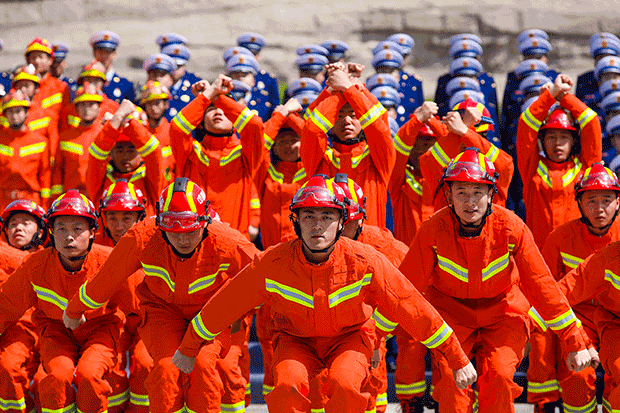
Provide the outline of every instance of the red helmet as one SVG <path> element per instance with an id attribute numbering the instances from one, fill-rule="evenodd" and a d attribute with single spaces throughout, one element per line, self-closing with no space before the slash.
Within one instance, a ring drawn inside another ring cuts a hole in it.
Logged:
<path id="1" fill-rule="evenodd" d="M 476 148 L 467 148 L 453 159 L 447 166 L 441 179 L 441 183 L 450 182 L 469 182 L 487 184 L 495 188 L 498 176 L 493 163 Z"/>
<path id="2" fill-rule="evenodd" d="M 131 183 L 124 179 L 118 179 L 115 183 L 111 184 L 105 191 L 100 201 L 99 211 L 102 213 L 106 211 L 117 211 L 140 212 L 141 218 L 144 217 L 146 200 L 141 190 Z"/>
<path id="3" fill-rule="evenodd" d="M 614 173 L 608 168 L 604 167 L 602 163 L 595 163 L 589 169 L 588 167 L 580 180 L 575 185 L 575 199 L 579 199 L 584 192 L 590 190 L 611 190 L 620 193 L 620 183 Z"/>
<path id="4" fill-rule="evenodd" d="M 494 131 L 494 123 L 490 113 L 483 103 L 479 103 L 469 98 L 458 104 L 452 110 L 459 112 L 462 116 L 464 111 L 468 108 L 471 107 L 478 109 L 482 116 L 481 122 L 478 123 L 475 127 L 476 132 L 484 132 L 489 130 Z"/>
<path id="5" fill-rule="evenodd" d="M 162 191 L 157 207 L 157 224 L 163 231 L 179 233 L 194 231 L 204 227 L 211 222 L 208 211 L 209 200 L 207 201 L 205 192 L 202 188 L 187 178 L 176 178 L 175 181 Z"/>
<path id="6" fill-rule="evenodd" d="M 556 108 L 548 117 L 545 122 L 541 127 L 540 130 L 551 129 L 562 129 L 572 131 L 576 131 L 576 129 L 573 125 L 573 122 L 564 109 Z"/>
<path id="7" fill-rule="evenodd" d="M 294 213 L 300 209 L 305 207 L 314 208 L 318 208 L 325 207 L 338 209 L 342 211 L 346 223 L 347 219 L 347 208 L 344 200 L 345 194 L 341 187 L 336 185 L 326 175 L 318 174 L 313 176 L 298 190 L 293 199 L 289 208 Z"/>
<path id="8" fill-rule="evenodd" d="M 45 217 L 50 228 L 53 227 L 53 221 L 60 216 L 75 216 L 87 218 L 91 223 L 94 228 L 98 228 L 97 221 L 98 214 L 92 202 L 84 195 L 80 193 L 77 189 L 72 189 L 58 197 L 52 204 Z"/>
<path id="9" fill-rule="evenodd" d="M 344 192 L 347 202 L 348 218 L 347 222 L 366 218 L 366 198 L 361 187 L 354 181 L 345 174 L 341 173 L 336 173 L 333 183 L 341 188 Z"/>
<path id="10" fill-rule="evenodd" d="M 32 215 L 40 221 L 40 226 L 43 227 L 45 223 L 45 210 L 40 206 L 34 202 L 30 200 L 25 199 L 21 199 L 12 202 L 7 206 L 3 212 L 1 217 L 3 223 L 7 223 L 10 219 L 13 214 L 21 212 L 26 213 Z"/>

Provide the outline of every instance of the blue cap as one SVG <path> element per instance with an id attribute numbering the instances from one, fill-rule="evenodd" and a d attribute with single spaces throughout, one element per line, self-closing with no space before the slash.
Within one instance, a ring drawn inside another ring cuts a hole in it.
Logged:
<path id="1" fill-rule="evenodd" d="M 450 43 L 451 47 L 455 42 L 458 42 L 464 40 L 470 40 L 475 42 L 481 45 L 482 41 L 480 37 L 474 34 L 468 33 L 462 33 L 451 37 L 450 39 Z"/>
<path id="2" fill-rule="evenodd" d="M 400 127 L 397 121 L 393 118 L 389 116 L 388 115 L 388 119 L 390 130 L 393 139 L 395 135 L 396 136 L 400 128 Z"/>
<path id="3" fill-rule="evenodd" d="M 553 81 L 545 75 L 537 74 L 533 74 L 528 76 L 521 81 L 519 85 L 519 89 L 524 93 L 539 92 L 542 86 L 547 83 Z"/>
<path id="4" fill-rule="evenodd" d="M 188 48 L 182 44 L 169 44 L 161 49 L 161 53 L 165 54 L 173 58 L 177 66 L 181 66 L 186 65 L 190 58 L 191 54 Z"/>
<path id="5" fill-rule="evenodd" d="M 620 58 L 615 56 L 606 56 L 601 59 L 596 65 L 594 71 L 594 75 L 597 80 L 600 76 L 605 73 L 620 73 Z"/>
<path id="6" fill-rule="evenodd" d="M 482 65 L 477 59 L 470 57 L 461 57 L 456 59 L 451 62 L 449 71 L 452 76 L 469 75 L 476 76 L 483 71 Z"/>
<path id="7" fill-rule="evenodd" d="M 452 95 L 449 101 L 449 106 L 450 110 L 460 103 L 468 99 L 471 99 L 478 103 L 485 104 L 484 95 L 480 92 L 469 90 L 462 90 L 457 92 Z"/>
<path id="8" fill-rule="evenodd" d="M 611 135 L 616 134 L 620 134 L 620 115 L 616 115 L 609 120 L 606 125 L 606 133 L 608 137 L 611 137 Z"/>
<path id="9" fill-rule="evenodd" d="M 613 79 L 611 80 L 605 81 L 599 88 L 599 92 L 602 97 L 604 97 L 615 91 L 620 91 L 620 79 Z"/>
<path id="10" fill-rule="evenodd" d="M 616 56 L 620 55 L 620 40 L 617 39 L 617 37 L 608 33 L 599 33 L 591 37 L 590 42 L 590 53 L 593 58 L 599 55 L 611 55 Z"/>
<path id="11" fill-rule="evenodd" d="M 515 74 L 520 80 L 530 75 L 535 74 L 546 74 L 549 70 L 547 64 L 542 61 L 538 59 L 528 59 L 518 64 L 515 70 Z"/>
<path id="12" fill-rule="evenodd" d="M 175 61 L 168 55 L 161 53 L 150 55 L 144 62 L 142 67 L 148 72 L 152 70 L 162 70 L 170 73 L 174 72 L 177 68 Z"/>
<path id="13" fill-rule="evenodd" d="M 303 45 L 297 48 L 296 53 L 296 54 L 300 56 L 306 54 L 319 54 L 328 57 L 329 53 L 329 51 L 325 48 L 321 46 L 313 44 L 306 44 L 308 45 Z"/>
<path id="14" fill-rule="evenodd" d="M 528 39 L 534 38 L 543 39 L 547 41 L 549 40 L 549 36 L 548 35 L 545 31 L 538 29 L 529 29 L 520 33 L 517 38 L 518 43 L 520 44 L 523 42 Z"/>
<path id="15" fill-rule="evenodd" d="M 538 37 L 534 37 L 530 38 L 526 38 L 524 41 L 519 43 L 519 50 L 521 54 L 538 54 L 545 55 L 552 50 L 552 47 L 548 40 Z"/>
<path id="16" fill-rule="evenodd" d="M 157 37 L 156 42 L 160 47 L 162 49 L 168 45 L 175 44 L 185 45 L 189 42 L 185 37 L 175 33 L 167 33 Z"/>
<path id="17" fill-rule="evenodd" d="M 322 43 L 319 45 L 328 50 L 328 58 L 330 62 L 336 62 L 343 58 L 345 54 L 350 48 L 348 44 L 342 41 L 338 40 L 330 40 Z"/>
<path id="18" fill-rule="evenodd" d="M 298 100 L 304 110 L 308 108 L 308 106 L 313 102 L 315 101 L 319 94 L 311 92 L 312 91 L 304 91 L 304 92 L 294 95 L 291 97 Z"/>
<path id="19" fill-rule="evenodd" d="M 399 89 L 399 84 L 398 80 L 394 77 L 388 74 L 376 74 L 367 79 L 366 84 L 367 88 L 372 91 L 375 88 L 381 86 L 389 86 L 395 89 Z"/>
<path id="20" fill-rule="evenodd" d="M 236 46 L 235 47 L 231 47 L 225 51 L 223 55 L 223 59 L 225 63 L 233 56 L 238 54 L 242 54 L 250 56 L 254 56 L 254 54 L 248 49 L 244 47 Z"/>
<path id="21" fill-rule="evenodd" d="M 405 55 L 409 55 L 415 46 L 415 40 L 410 36 L 406 34 L 402 33 L 398 33 L 390 36 L 385 40 L 399 44 L 403 51 L 402 53 Z"/>
<path id="22" fill-rule="evenodd" d="M 620 110 L 620 92 L 612 92 L 604 98 L 602 100 L 600 103 L 600 107 L 606 112 Z"/>
<path id="23" fill-rule="evenodd" d="M 465 57 L 479 57 L 482 53 L 482 48 L 480 44 L 473 40 L 464 39 L 466 40 L 457 41 L 451 44 L 449 51 L 449 53 L 452 58 Z"/>
<path id="24" fill-rule="evenodd" d="M 388 41 L 386 40 L 387 41 L 382 41 L 377 44 L 372 50 L 373 55 L 375 55 L 380 52 L 386 50 L 392 50 L 397 52 L 402 55 L 404 53 L 404 49 L 397 43 L 392 41 Z"/>
<path id="25" fill-rule="evenodd" d="M 371 92 L 379 101 L 382 105 L 387 106 L 399 106 L 401 98 L 400 97 L 397 89 L 395 89 L 389 86 L 381 86 L 374 88 Z"/>
<path id="26" fill-rule="evenodd" d="M 295 63 L 299 68 L 301 70 L 307 70 L 319 73 L 329 62 L 328 59 L 323 55 L 310 53 L 312 54 L 305 54 L 300 56 L 296 59 Z"/>
<path id="27" fill-rule="evenodd" d="M 251 86 L 244 82 L 236 80 L 232 80 L 232 88 L 231 92 L 235 99 L 238 101 L 243 98 L 247 95 L 247 93 L 251 92 L 252 88 Z"/>
<path id="28" fill-rule="evenodd" d="M 480 86 L 479 82 L 475 79 L 467 77 L 455 77 L 448 82 L 446 86 L 446 92 L 450 97 L 456 92 L 463 90 L 472 90 L 480 93 Z"/>
<path id="29" fill-rule="evenodd" d="M 289 97 L 304 92 L 309 91 L 315 93 L 320 93 L 323 88 L 319 82 L 314 79 L 310 78 L 299 78 L 289 84 L 287 89 Z"/>
<path id="30" fill-rule="evenodd" d="M 390 50 L 381 50 L 373 56 L 372 65 L 374 68 L 386 66 L 388 67 L 399 68 L 404 64 L 404 60 L 401 54 L 397 51 L 389 49 Z"/>
<path id="31" fill-rule="evenodd" d="M 538 96 L 533 96 L 525 101 L 521 106 L 520 109 L 521 113 L 525 112 L 525 111 L 532 103 L 538 99 Z"/>
<path id="32" fill-rule="evenodd" d="M 53 43 L 52 46 L 53 56 L 55 61 L 61 61 L 65 59 L 68 52 L 69 52 L 69 48 L 66 44 L 62 43 Z"/>
<path id="33" fill-rule="evenodd" d="M 245 33 L 237 38 L 237 43 L 239 46 L 247 48 L 255 54 L 258 54 L 265 45 L 265 41 L 264 37 L 259 34 L 255 33 Z"/>
<path id="34" fill-rule="evenodd" d="M 228 73 L 235 72 L 240 72 L 251 73 L 255 75 L 259 72 L 259 64 L 255 57 L 241 54 L 237 54 L 230 58 L 226 63 Z"/>
<path id="35" fill-rule="evenodd" d="M 94 48 L 99 48 L 111 50 L 116 50 L 120 43 L 120 38 L 117 34 L 110 31 L 102 31 L 92 36 L 89 41 L 90 45 Z"/>

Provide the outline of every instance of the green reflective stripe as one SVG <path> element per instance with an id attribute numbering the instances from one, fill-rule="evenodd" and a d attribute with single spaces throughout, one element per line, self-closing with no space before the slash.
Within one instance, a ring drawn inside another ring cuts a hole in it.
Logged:
<path id="1" fill-rule="evenodd" d="M 465 268 L 444 257 L 437 255 L 438 263 L 439 268 L 446 272 L 447 272 L 463 282 L 468 282 L 468 270 Z"/>
<path id="2" fill-rule="evenodd" d="M 423 194 L 423 188 L 421 184 L 416 180 L 414 174 L 406 168 L 405 173 L 405 181 L 414 192 L 420 196 L 424 195 Z"/>
<path id="3" fill-rule="evenodd" d="M 559 385 L 557 380 L 552 380 L 541 383 L 533 382 L 528 382 L 528 392 L 533 393 L 542 393 L 555 391 L 559 391 Z"/>
<path id="4" fill-rule="evenodd" d="M 42 142 L 34 144 L 33 144 L 21 147 L 19 150 L 19 155 L 20 157 L 24 157 L 30 155 L 42 153 L 45 151 L 47 145 L 46 142 Z"/>
<path id="5" fill-rule="evenodd" d="M 369 126 L 387 111 L 381 103 L 377 103 L 364 114 L 359 120 L 361 125 L 364 130 Z"/>
<path id="6" fill-rule="evenodd" d="M 237 130 L 240 134 L 244 128 L 254 115 L 254 114 L 250 109 L 246 108 L 244 108 L 237 118 L 233 125 Z"/>
<path id="7" fill-rule="evenodd" d="M 44 287 L 38 286 L 33 283 L 31 283 L 36 294 L 39 299 L 45 301 L 49 302 L 57 306 L 64 311 L 68 304 L 68 299 L 65 298 L 57 294 L 53 291 Z"/>
<path id="8" fill-rule="evenodd" d="M 410 395 L 420 393 L 424 393 L 426 390 L 426 383 L 423 379 L 423 381 L 416 382 L 409 384 L 395 384 L 395 391 L 397 395 Z"/>
<path id="9" fill-rule="evenodd" d="M 446 155 L 444 151 L 438 143 L 436 142 L 431 148 L 430 152 L 435 159 L 442 167 L 446 167 L 450 161 L 450 158 Z"/>
<path id="10" fill-rule="evenodd" d="M 548 327 L 546 323 L 534 307 L 531 307 L 528 312 L 529 315 L 543 331 L 547 331 Z"/>
<path id="11" fill-rule="evenodd" d="M 222 403 L 220 404 L 221 412 L 245 412 L 245 401 L 242 401 L 237 403 L 231 404 L 226 404 Z"/>
<path id="12" fill-rule="evenodd" d="M 413 145 L 409 145 L 405 144 L 398 135 L 394 135 L 394 145 L 396 150 L 403 155 L 408 157 L 410 153 L 413 148 Z"/>
<path id="13" fill-rule="evenodd" d="M 486 267 L 482 271 L 482 281 L 485 281 L 497 274 L 503 270 L 508 267 L 509 261 L 509 253 L 507 252 L 506 254 L 493 261 Z"/>
<path id="14" fill-rule="evenodd" d="M 581 113 L 577 119 L 581 129 L 583 130 L 584 127 L 591 121 L 597 117 L 597 113 L 593 110 L 590 108 L 588 108 Z"/>
<path id="15" fill-rule="evenodd" d="M 246 390 L 245 393 L 246 395 L 251 394 L 251 383 L 248 382 L 246 386 Z"/>
<path id="16" fill-rule="evenodd" d="M 611 283 L 613 287 L 619 290 L 620 290 L 620 277 L 614 273 L 610 270 L 606 269 L 605 272 L 605 280 Z"/>
<path id="17" fill-rule="evenodd" d="M 165 146 L 161 148 L 162 157 L 165 158 L 172 156 L 172 151 L 171 146 Z"/>
<path id="18" fill-rule="evenodd" d="M 63 193 L 63 185 L 59 184 L 60 185 L 52 185 L 51 192 L 54 195 Z"/>
<path id="19" fill-rule="evenodd" d="M 318 108 L 315 108 L 310 115 L 310 120 L 317 126 L 325 133 L 329 133 L 328 132 L 334 125 L 318 111 Z"/>
<path id="20" fill-rule="evenodd" d="M 168 286 L 173 293 L 175 290 L 175 283 L 170 277 L 168 271 L 164 268 L 153 265 L 148 264 L 141 262 L 144 272 L 146 276 L 151 276 L 159 278 L 163 280 Z"/>
<path id="21" fill-rule="evenodd" d="M 344 301 L 351 299 L 359 295 L 363 286 L 370 284 L 372 277 L 372 273 L 364 274 L 364 278 L 352 284 L 339 289 L 328 296 L 329 302 L 329 307 L 332 308 Z"/>
<path id="22" fill-rule="evenodd" d="M 71 115 L 69 115 L 67 119 L 67 121 L 69 125 L 74 127 L 78 127 L 81 122 L 81 120 L 79 117 Z"/>
<path id="23" fill-rule="evenodd" d="M 325 412 L 324 408 L 321 408 L 317 409 L 311 409 L 311 413 L 325 413 Z"/>
<path id="24" fill-rule="evenodd" d="M 0 154 L 3 155 L 11 157 L 14 155 L 14 150 L 12 147 L 5 145 L 0 144 Z"/>
<path id="25" fill-rule="evenodd" d="M 489 150 L 486 154 L 486 157 L 493 162 L 495 162 L 497 159 L 499 155 L 499 150 L 496 146 L 492 144 Z"/>
<path id="26" fill-rule="evenodd" d="M 146 173 L 146 166 L 144 165 L 142 165 L 133 173 L 129 180 L 129 182 L 134 182 L 140 179 L 145 177 Z"/>
<path id="27" fill-rule="evenodd" d="M 398 325 L 398 323 L 393 322 L 381 314 L 378 309 L 375 309 L 372 317 L 375 322 L 376 327 L 386 332 L 390 332 L 394 330 Z"/>
<path id="28" fill-rule="evenodd" d="M 139 394 L 131 392 L 130 393 L 130 403 L 135 405 L 142 406 L 149 406 L 149 401 L 148 394 Z"/>
<path id="29" fill-rule="evenodd" d="M 129 390 L 128 388 L 125 392 L 108 397 L 108 408 L 117 406 L 121 405 L 127 401 L 129 400 Z"/>
<path id="30" fill-rule="evenodd" d="M 60 144 L 60 150 L 72 153 L 79 155 L 83 155 L 84 151 L 84 149 L 82 145 L 73 142 L 67 141 L 61 141 Z M 94 145 L 94 143 L 90 146 Z"/>
<path id="31" fill-rule="evenodd" d="M 40 194 L 42 198 L 47 198 L 51 197 L 51 189 L 49 188 L 41 188 Z"/>
<path id="32" fill-rule="evenodd" d="M 56 409 L 45 408 L 41 408 L 42 413 L 73 413 L 77 411 L 78 411 L 76 407 L 75 403 L 70 404 L 70 405 Z"/>
<path id="33" fill-rule="evenodd" d="M 264 134 L 264 147 L 269 151 L 270 151 L 274 143 L 274 141 L 270 136 L 265 133 Z"/>
<path id="34" fill-rule="evenodd" d="M 325 152 L 325 153 L 331 162 L 335 167 L 339 169 L 340 167 L 340 159 L 336 157 L 334 153 L 332 148 L 328 147 Z"/>
<path id="35" fill-rule="evenodd" d="M 429 348 L 435 348 L 444 343 L 449 337 L 452 334 L 453 330 L 444 322 L 440 328 L 430 337 L 428 339 L 421 342 L 424 345 Z"/>
<path id="36" fill-rule="evenodd" d="M 307 177 L 306 172 L 304 168 L 302 167 L 301 169 L 296 172 L 293 178 L 293 183 L 295 183 Z"/>
<path id="37" fill-rule="evenodd" d="M 533 116 L 530 110 L 530 108 L 528 108 L 522 113 L 521 118 L 528 126 L 536 132 L 538 132 L 542 124 L 542 121 L 540 121 Z"/>
<path id="38" fill-rule="evenodd" d="M 284 175 L 276 170 L 273 164 L 270 163 L 268 170 L 269 175 L 273 181 L 280 183 L 283 183 L 284 177 Z"/>
<path id="39" fill-rule="evenodd" d="M 551 320 L 545 320 L 546 324 L 553 330 L 558 330 L 562 329 L 566 327 L 574 322 L 577 322 L 577 319 L 571 308 L 568 311 L 558 317 Z"/>
<path id="40" fill-rule="evenodd" d="M 184 115 L 180 112 L 174 117 L 172 122 L 183 132 L 188 135 L 196 128 L 184 117 Z"/>
<path id="41" fill-rule="evenodd" d="M 86 286 L 88 282 L 89 281 L 86 282 L 80 286 L 79 293 L 79 298 L 82 303 L 86 306 L 92 309 L 97 309 L 102 307 L 105 303 L 99 303 L 95 301 L 88 296 L 86 292 Z"/>
<path id="42" fill-rule="evenodd" d="M 539 160 L 537 171 L 538 175 L 542 178 L 544 183 L 550 188 L 554 187 L 553 186 L 551 179 L 548 172 L 548 168 L 546 166 L 542 161 L 543 160 Z"/>
<path id="43" fill-rule="evenodd" d="M 385 406 L 388 404 L 388 400 L 387 393 L 382 393 L 378 395 L 376 399 L 376 405 L 379 406 Z"/>
<path id="44" fill-rule="evenodd" d="M 274 388 L 275 387 L 264 384 L 263 383 L 263 387 L 262 394 L 265 396 L 271 392 L 271 390 L 272 392 Z"/>
<path id="45" fill-rule="evenodd" d="M 283 298 L 290 301 L 295 302 L 303 306 L 314 309 L 314 303 L 313 296 L 307 294 L 303 292 L 292 287 L 287 286 L 270 279 L 265 279 L 266 289 L 269 292 L 274 293 L 279 295 Z"/>
<path id="46" fill-rule="evenodd" d="M 368 146 L 366 146 L 364 150 L 361 154 L 357 156 L 352 158 L 352 167 L 355 168 L 357 167 L 362 160 L 370 154 L 370 151 Z"/>
<path id="47" fill-rule="evenodd" d="M 584 406 L 581 407 L 571 406 L 563 402 L 564 412 L 567 413 L 590 413 L 596 411 L 597 411 L 597 402 L 595 397 L 591 401 Z"/>
<path id="48" fill-rule="evenodd" d="M 89 153 L 94 157 L 99 160 L 105 161 L 111 151 L 107 151 L 103 150 L 99 147 L 94 142 L 90 145 L 89 149 Z M 62 145 L 63 141 L 62 143 L 61 141 L 61 147 Z"/>
<path id="49" fill-rule="evenodd" d="M 254 198 L 250 200 L 250 208 L 253 209 L 260 209 L 261 206 L 260 201 L 258 198 Z"/>
<path id="50" fill-rule="evenodd" d="M 209 166 L 209 159 L 207 155 L 203 153 L 202 147 L 200 143 L 196 141 L 192 142 L 194 150 L 194 151 L 198 157 L 198 158 L 204 165 Z"/>
<path id="51" fill-rule="evenodd" d="M 230 263 L 221 263 L 219 267 L 215 273 L 207 275 L 196 280 L 189 285 L 188 293 L 192 294 L 207 288 L 212 285 L 220 272 L 225 271 L 230 267 Z"/>
<path id="52" fill-rule="evenodd" d="M 222 166 L 226 165 L 236 159 L 241 157 L 242 151 L 242 145 L 237 145 L 232 151 L 232 152 L 227 155 L 226 156 L 221 158 L 219 162 L 220 166 Z"/>
<path id="53" fill-rule="evenodd" d="M 14 400 L 10 399 L 6 399 L 0 398 L 0 410 L 6 411 L 9 410 L 20 410 L 25 411 L 26 407 L 25 398 L 22 397 L 22 398 Z"/>
<path id="54" fill-rule="evenodd" d="M 512 252 L 514 250 L 515 246 L 515 244 L 509 244 L 509 251 Z"/>
<path id="55" fill-rule="evenodd" d="M 41 106 L 44 108 L 48 108 L 55 104 L 58 104 L 62 102 L 62 95 L 61 93 L 57 93 L 55 94 L 50 96 L 42 100 Z"/>
<path id="56" fill-rule="evenodd" d="M 575 269 L 580 263 L 584 261 L 584 260 L 564 252 L 560 252 L 562 259 L 563 262 L 567 267 Z"/>
<path id="57" fill-rule="evenodd" d="M 45 117 L 30 122 L 28 123 L 28 127 L 33 131 L 45 128 L 49 125 L 51 121 L 51 117 Z"/>
<path id="58" fill-rule="evenodd" d="M 152 134 L 150 138 L 148 141 L 145 145 L 138 149 L 137 148 L 137 152 L 141 155 L 139 156 L 145 157 L 147 156 L 151 153 L 159 146 L 159 142 L 157 138 L 153 135 Z"/>
<path id="59" fill-rule="evenodd" d="M 575 164 L 573 168 L 572 168 L 564 174 L 562 178 L 563 186 L 565 187 L 569 185 L 579 173 L 581 171 L 582 165 L 579 159 L 575 158 Z"/>
<path id="60" fill-rule="evenodd" d="M 220 333 L 213 333 L 208 330 L 205 326 L 201 318 L 200 312 L 193 318 L 191 323 L 195 331 L 199 336 L 205 340 L 212 340 Z"/>

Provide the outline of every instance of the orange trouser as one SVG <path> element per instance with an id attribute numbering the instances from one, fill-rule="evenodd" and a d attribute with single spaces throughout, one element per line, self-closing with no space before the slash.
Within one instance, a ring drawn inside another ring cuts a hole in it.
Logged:
<path id="1" fill-rule="evenodd" d="M 331 338 L 301 338 L 279 333 L 274 341 L 274 356 L 273 367 L 275 383 L 274 389 L 266 396 L 268 408 L 271 413 L 297 412 L 302 413 L 309 411 L 311 404 L 309 397 L 310 378 L 315 376 L 326 367 L 330 370 L 326 394 L 329 399 L 325 405 L 325 413 L 364 413 L 368 404 L 369 394 L 361 392 L 362 384 L 369 374 L 369 369 L 374 337 L 368 333 L 358 329 L 340 336 Z"/>
<path id="2" fill-rule="evenodd" d="M 244 320 L 241 324 L 241 329 L 231 336 L 231 345 L 225 357 L 217 361 L 217 367 L 220 373 L 224 391 L 221 403 L 221 410 L 224 412 L 237 412 L 244 411 L 246 404 L 246 392 L 249 381 L 249 362 L 245 362 L 249 359 L 248 342 L 250 326 Z"/>
<path id="3" fill-rule="evenodd" d="M 121 336 L 123 359 L 125 359 L 128 351 L 129 356 L 129 360 L 124 360 L 122 367 L 123 372 L 128 361 L 130 374 L 129 377 L 129 387 L 126 394 L 129 402 L 123 410 L 127 413 L 149 413 L 149 404 L 148 393 L 145 385 L 145 381 L 153 366 L 153 361 L 147 350 L 145 345 L 138 332 L 138 328 L 142 318 L 136 314 L 128 314 L 124 328 L 124 332 Z"/>
<path id="4" fill-rule="evenodd" d="M 110 321 L 111 317 L 105 316 L 88 322 L 73 332 L 68 329 L 59 321 L 48 321 L 40 329 L 40 349 L 42 369 L 37 387 L 39 400 L 42 409 L 65 411 L 73 409 L 76 403 L 78 411 L 91 413 L 107 411 L 108 405 L 108 398 L 112 393 L 112 388 L 107 378 L 116 364 L 118 338 L 120 330 L 118 320 L 114 322 Z M 77 388 L 77 393 L 73 387 L 74 382 Z"/>
<path id="5" fill-rule="evenodd" d="M 600 334 L 600 349 L 599 356 L 603 367 L 606 373 L 605 389 L 605 393 L 603 401 L 603 407 L 608 411 L 616 410 L 620 409 L 620 318 L 599 306 L 596 310 L 594 317 L 597 329 Z"/>
<path id="6" fill-rule="evenodd" d="M 395 388 L 397 397 L 402 401 L 422 397 L 425 393 L 426 389 L 425 372 L 426 364 L 425 357 L 427 353 L 427 347 L 411 337 L 406 331 L 399 327 L 396 331 L 396 336 L 398 347 L 398 351 L 395 375 Z"/>
<path id="7" fill-rule="evenodd" d="M 256 317 L 256 331 L 261 347 L 264 374 L 263 381 L 263 398 L 273 390 L 274 383 L 272 371 L 273 351 L 273 326 L 271 322 L 270 305 L 268 304 L 263 304 L 258 311 Z"/>
<path id="8" fill-rule="evenodd" d="M 34 325 L 20 320 L 6 329 L 0 338 L 0 410 L 11 413 L 22 412 L 28 412 L 34 407 L 34 402 L 29 392 L 30 383 L 37 369 L 39 362 L 39 357 L 35 336 Z"/>

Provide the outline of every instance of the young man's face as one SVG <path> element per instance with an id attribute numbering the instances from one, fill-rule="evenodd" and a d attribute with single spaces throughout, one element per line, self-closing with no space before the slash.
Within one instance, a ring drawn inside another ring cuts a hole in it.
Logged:
<path id="1" fill-rule="evenodd" d="M 360 121 L 358 120 L 354 111 L 350 104 L 346 103 L 341 108 L 339 111 L 338 118 L 333 127 L 332 131 L 336 137 L 342 141 L 345 141 L 356 138 L 362 130 Z"/>
<path id="2" fill-rule="evenodd" d="M 93 57 L 98 61 L 103 64 L 107 71 L 112 64 L 117 55 L 115 50 L 106 49 L 97 47 L 93 48 Z"/>
<path id="3" fill-rule="evenodd" d="M 169 107 L 169 103 L 168 99 L 158 99 L 156 100 L 152 100 L 144 103 L 144 109 L 149 119 L 160 120 L 164 116 L 166 111 Z"/>
<path id="4" fill-rule="evenodd" d="M 275 155 L 281 160 L 285 162 L 296 162 L 300 157 L 300 146 L 301 148 L 300 138 L 295 132 L 289 131 L 278 133 L 274 141 L 273 150 Z"/>
<path id="5" fill-rule="evenodd" d="M 20 248 L 28 244 L 40 230 L 37 220 L 35 217 L 28 213 L 22 212 L 14 214 L 9 220 L 5 227 L 8 243 L 15 248 Z"/>
<path id="6" fill-rule="evenodd" d="M 184 254 L 191 254 L 199 245 L 203 238 L 204 228 L 200 228 L 200 229 L 189 232 L 182 233 L 166 232 L 166 235 L 170 243 L 179 253 Z"/>
<path id="7" fill-rule="evenodd" d="M 611 223 L 620 205 L 617 194 L 613 191 L 609 190 L 590 190 L 584 192 L 579 201 L 581 205 L 583 214 L 595 229 L 603 228 Z"/>
<path id="8" fill-rule="evenodd" d="M 90 241 L 95 235 L 95 230 L 89 224 L 89 220 L 83 217 L 71 216 L 61 216 L 54 219 L 52 229 L 54 237 L 54 247 L 61 255 L 67 258 L 84 256 L 87 253 Z"/>
<path id="9" fill-rule="evenodd" d="M 342 227 L 341 212 L 334 208 L 300 208 L 298 218 L 301 231 L 301 236 L 305 244 L 312 250 L 319 250 L 327 248 L 334 243 L 338 232 Z"/>
<path id="10" fill-rule="evenodd" d="M 50 71 L 53 76 L 58 78 L 62 76 L 67 65 L 66 61 L 64 59 L 59 61 L 55 60 L 53 62 L 50 68 Z"/>
<path id="11" fill-rule="evenodd" d="M 87 123 L 91 123 L 96 119 L 99 114 L 100 104 L 99 102 L 91 101 L 84 101 L 76 103 L 76 109 L 77 113 L 81 120 Z"/>
<path id="12" fill-rule="evenodd" d="M 35 68 L 36 72 L 40 74 L 46 74 L 50 69 L 53 60 L 52 56 L 42 51 L 32 51 L 28 53 L 26 60 L 28 64 L 32 64 Z"/>
<path id="13" fill-rule="evenodd" d="M 489 185 L 469 182 L 452 182 L 447 193 L 449 203 L 453 203 L 454 209 L 460 220 L 467 224 L 475 226 L 480 225 L 486 213 L 487 209 L 491 203 L 492 190 Z"/>
<path id="14" fill-rule="evenodd" d="M 214 106 L 215 105 L 210 105 L 205 112 L 203 126 L 208 132 L 217 134 L 222 133 L 227 133 L 233 130 L 233 123 L 226 117 L 223 110 Z"/>
<path id="15" fill-rule="evenodd" d="M 171 73 L 163 70 L 156 69 L 147 71 L 147 76 L 149 81 L 156 81 L 164 85 L 170 89 L 174 85 L 174 81 Z"/>
<path id="16" fill-rule="evenodd" d="M 617 154 L 620 154 L 620 134 L 617 133 L 611 136 L 611 143 L 612 145 L 615 149 Z"/>
<path id="17" fill-rule="evenodd" d="M 110 157 L 114 165 L 120 172 L 125 173 L 135 171 L 140 165 L 142 159 L 133 143 L 129 142 L 117 142 L 113 149 L 110 151 Z"/>
<path id="18" fill-rule="evenodd" d="M 16 82 L 15 81 L 14 89 L 22 91 L 31 101 L 37 90 L 38 86 L 38 84 L 30 80 L 24 79 L 23 79 Z"/>
<path id="19" fill-rule="evenodd" d="M 545 133 L 543 143 L 546 155 L 548 156 L 550 160 L 556 163 L 560 163 L 565 161 L 569 158 L 574 142 L 573 136 L 568 130 L 560 129 L 548 129 Z"/>
<path id="20" fill-rule="evenodd" d="M 117 243 L 120 239 L 132 226 L 138 222 L 139 218 L 139 212 L 133 211 L 105 211 L 106 226 L 114 242 Z"/>
<path id="21" fill-rule="evenodd" d="M 11 128 L 18 129 L 23 125 L 27 117 L 27 108 L 23 106 L 14 107 L 8 108 L 3 111 L 3 115 L 6 117 L 9 124 Z"/>
<path id="22" fill-rule="evenodd" d="M 602 74 L 599 77 L 599 86 L 605 82 L 611 80 L 613 80 L 620 79 L 620 73 L 607 72 Z"/>
<path id="23" fill-rule="evenodd" d="M 229 75 L 233 80 L 237 80 L 242 82 L 246 84 L 251 87 L 255 87 L 255 75 L 249 72 L 235 71 L 234 71 L 229 73 Z"/>
<path id="24" fill-rule="evenodd" d="M 82 78 L 81 79 L 81 84 L 88 83 L 90 83 L 96 87 L 97 89 L 102 90 L 105 83 L 105 82 L 102 78 L 93 76 L 86 76 Z"/>

